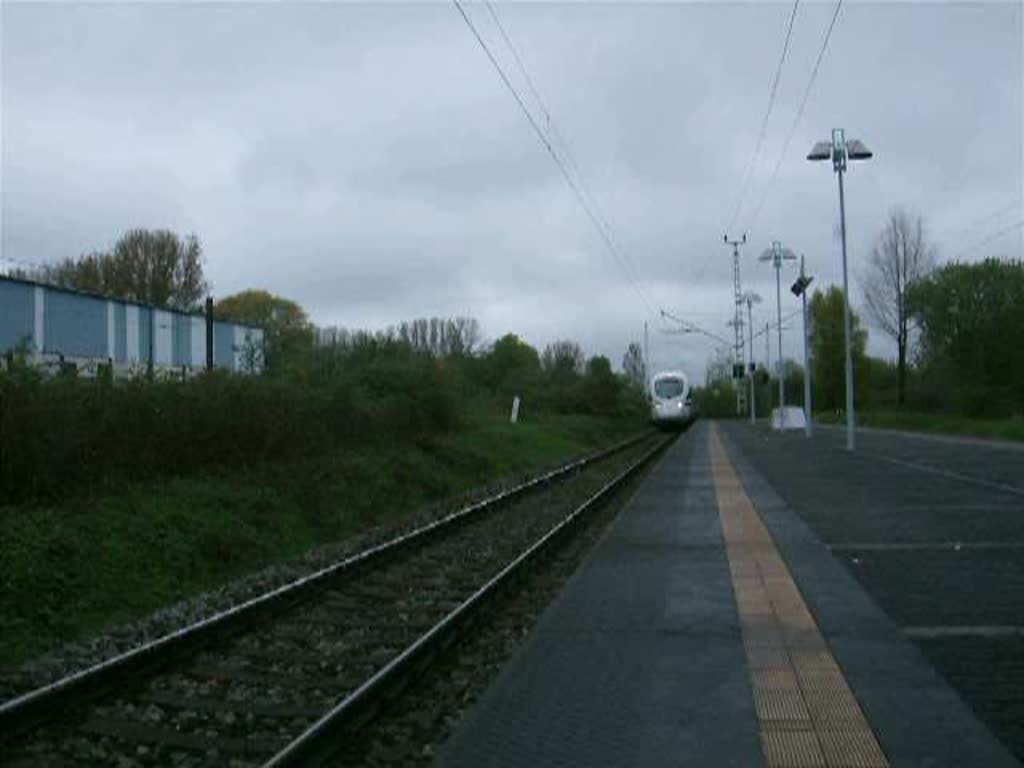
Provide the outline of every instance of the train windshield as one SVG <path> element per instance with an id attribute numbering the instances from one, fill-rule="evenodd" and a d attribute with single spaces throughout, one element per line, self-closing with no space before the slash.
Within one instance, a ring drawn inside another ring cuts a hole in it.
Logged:
<path id="1" fill-rule="evenodd" d="M 675 398 L 681 396 L 684 390 L 684 383 L 681 379 L 675 378 L 664 378 L 655 381 L 654 386 L 655 393 L 659 398 L 666 399 Z"/>

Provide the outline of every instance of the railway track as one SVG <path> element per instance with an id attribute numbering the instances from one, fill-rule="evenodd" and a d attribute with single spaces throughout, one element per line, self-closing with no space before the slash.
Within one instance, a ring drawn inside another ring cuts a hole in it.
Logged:
<path id="1" fill-rule="evenodd" d="M 276 766 L 312 764 L 332 754 L 348 734 L 368 720 L 463 629 L 479 607 L 573 529 L 574 523 L 634 474 L 667 443 L 665 438 L 648 436 L 564 467 L 218 615 L 83 672 L 0 705 L 0 729 L 5 735 L 5 765 L 73 765 Z"/>

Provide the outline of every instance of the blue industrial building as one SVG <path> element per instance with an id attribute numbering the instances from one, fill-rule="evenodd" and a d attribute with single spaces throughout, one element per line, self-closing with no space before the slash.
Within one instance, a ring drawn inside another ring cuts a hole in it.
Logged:
<path id="1" fill-rule="evenodd" d="M 25 348 L 38 364 L 73 364 L 86 374 L 95 370 L 97 364 L 113 364 L 115 371 L 124 372 L 147 368 L 152 361 L 154 369 L 191 372 L 206 368 L 206 320 L 204 316 L 61 288 L 21 279 L 0 276 L 0 354 L 19 347 Z M 213 361 L 215 366 L 238 372 L 259 372 L 262 368 L 263 332 L 260 328 L 215 320 L 213 331 Z"/>

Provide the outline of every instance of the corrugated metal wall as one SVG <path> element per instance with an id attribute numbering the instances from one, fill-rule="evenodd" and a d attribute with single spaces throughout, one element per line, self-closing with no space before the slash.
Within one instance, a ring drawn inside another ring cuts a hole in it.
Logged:
<path id="1" fill-rule="evenodd" d="M 25 343 L 35 354 L 101 362 L 110 360 L 125 366 L 146 365 L 151 357 L 155 366 L 198 369 L 206 364 L 206 334 L 204 317 L 167 310 L 0 277 L 0 353 Z M 248 372 L 250 360 L 242 353 L 243 346 L 250 343 L 262 348 L 263 329 L 216 321 L 214 325 L 214 365 L 232 370 Z"/>
<path id="2" fill-rule="evenodd" d="M 42 347 L 44 353 L 62 354 L 70 357 L 93 358 L 107 358 L 107 313 L 106 302 L 91 297 L 46 290 L 44 304 L 44 341 Z"/>
<path id="3" fill-rule="evenodd" d="M 115 337 L 115 353 L 114 358 L 116 362 L 123 363 L 127 362 L 128 358 L 127 335 L 126 319 L 127 313 L 127 306 L 119 302 L 114 305 Z"/>
<path id="4" fill-rule="evenodd" d="M 0 280 L 0 350 L 10 349 L 22 343 L 32 344 L 34 334 L 34 291 L 31 285 Z"/>

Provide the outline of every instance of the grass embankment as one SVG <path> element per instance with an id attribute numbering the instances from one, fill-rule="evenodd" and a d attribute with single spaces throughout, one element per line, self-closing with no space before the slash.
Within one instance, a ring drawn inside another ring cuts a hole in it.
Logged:
<path id="1" fill-rule="evenodd" d="M 511 426 L 504 411 L 474 414 L 459 431 L 425 438 L 389 431 L 369 435 L 358 445 L 317 458 L 267 464 L 260 468 L 109 486 L 58 502 L 26 501 L 0 509 L 0 666 L 20 662 L 59 644 L 144 615 L 160 607 L 217 586 L 266 565 L 292 558 L 318 545 L 343 540 L 367 528 L 401 518 L 417 508 L 511 474 L 532 470 L 613 443 L 643 426 L 634 418 L 546 415 Z"/>
<path id="2" fill-rule="evenodd" d="M 856 413 L 859 426 L 890 429 L 1024 441 L 1024 419 L 980 419 L 951 415 L 926 413 L 909 411 L 872 411 Z M 832 413 L 815 413 L 815 420 L 821 423 L 845 423 L 843 416 Z"/>

